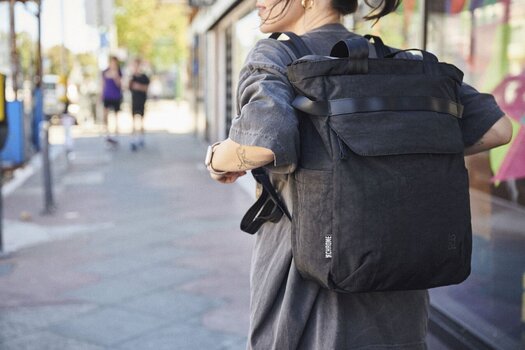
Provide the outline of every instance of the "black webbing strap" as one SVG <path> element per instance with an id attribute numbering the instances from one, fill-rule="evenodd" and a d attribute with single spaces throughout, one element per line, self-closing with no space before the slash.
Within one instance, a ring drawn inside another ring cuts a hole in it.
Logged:
<path id="1" fill-rule="evenodd" d="M 285 205 L 275 190 L 264 168 L 256 168 L 251 171 L 253 176 L 257 182 L 261 184 L 262 188 L 262 192 L 256 202 L 251 206 L 243 217 L 240 226 L 241 230 L 250 234 L 256 233 L 263 224 L 268 221 L 273 222 L 278 222 L 284 214 L 291 220 L 291 216 Z M 297 35 L 291 32 L 277 33 L 272 34 L 269 38 L 277 40 L 283 34 L 288 35 L 289 40 L 281 42 L 285 45 L 292 51 L 295 57 L 290 56 L 292 61 L 312 53 L 301 38 Z"/>
<path id="2" fill-rule="evenodd" d="M 261 184 L 263 189 L 261 195 L 253 205 L 248 210 L 242 219 L 240 227 L 242 231 L 252 234 L 256 233 L 263 224 L 268 221 L 273 222 L 278 222 L 284 213 L 291 221 L 291 216 L 286 207 L 286 206 L 279 197 L 270 181 L 269 176 L 263 168 L 252 169 L 252 174 L 256 181 Z"/>
<path id="3" fill-rule="evenodd" d="M 311 51 L 304 42 L 299 36 L 291 32 L 285 32 L 281 33 L 279 32 L 271 34 L 270 38 L 277 40 L 283 33 L 290 39 L 284 42 L 288 44 L 288 47 L 292 50 L 296 57 L 292 59 L 292 61 L 312 53 Z"/>
<path id="4" fill-rule="evenodd" d="M 293 107 L 308 114 L 318 116 L 330 116 L 366 112 L 393 111 L 429 111 L 448 114 L 458 118 L 462 118 L 463 106 L 450 100 L 428 96 L 399 96 L 377 97 L 350 98 L 320 101 L 313 101 L 304 96 L 297 96 L 292 103 Z"/>
<path id="5" fill-rule="evenodd" d="M 373 44 L 375 48 L 377 58 L 386 58 L 384 57 L 391 53 L 389 48 L 385 45 L 380 37 L 368 34 L 364 36 L 368 41 L 369 41 L 373 40 Z"/>

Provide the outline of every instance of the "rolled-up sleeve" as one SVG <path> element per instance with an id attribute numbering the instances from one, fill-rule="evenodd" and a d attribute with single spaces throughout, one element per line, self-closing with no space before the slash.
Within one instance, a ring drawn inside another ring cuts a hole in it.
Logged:
<path id="1" fill-rule="evenodd" d="M 250 53 L 240 74 L 237 95 L 237 115 L 233 120 L 229 135 L 230 139 L 240 144 L 268 148 L 275 154 L 274 166 L 291 171 L 296 167 L 298 155 L 299 136 L 298 123 L 296 113 L 291 104 L 294 97 L 294 92 L 286 76 L 287 53 L 284 49 L 284 45 L 270 42 L 266 39 L 259 42 Z"/>
<path id="2" fill-rule="evenodd" d="M 504 114 L 496 102 L 493 95 L 485 93 L 481 93 L 471 86 L 463 82 L 460 91 L 460 101 L 464 108 L 463 116 L 459 121 L 465 147 L 471 146 L 483 136 Z"/>

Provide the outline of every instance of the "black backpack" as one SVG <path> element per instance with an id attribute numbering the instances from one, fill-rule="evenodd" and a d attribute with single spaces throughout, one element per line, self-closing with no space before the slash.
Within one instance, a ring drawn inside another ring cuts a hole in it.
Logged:
<path id="1" fill-rule="evenodd" d="M 292 33 L 286 33 L 291 38 L 286 43 L 299 58 L 288 65 L 287 76 L 297 95 L 292 105 L 299 111 L 300 127 L 300 161 L 294 174 L 295 184 L 292 225 L 292 248 L 295 265 L 303 277 L 316 281 L 325 288 L 342 292 L 358 292 L 423 289 L 459 283 L 466 279 L 470 272 L 472 231 L 470 213 L 468 175 L 464 162 L 464 146 L 458 120 L 463 115 L 458 93 L 464 74 L 453 65 L 439 62 L 433 54 L 422 50 L 422 60 L 399 58 L 401 51 L 392 52 L 378 37 L 355 37 L 339 42 L 334 46 L 330 57 L 311 55 L 301 39 Z M 278 221 L 284 212 L 290 218 L 285 206 L 273 189 L 264 168 L 252 171 L 264 188 L 263 194 L 245 216 L 241 224 L 243 230 L 253 233 L 266 221 Z M 369 42 L 372 38 L 378 58 L 369 58 Z"/>

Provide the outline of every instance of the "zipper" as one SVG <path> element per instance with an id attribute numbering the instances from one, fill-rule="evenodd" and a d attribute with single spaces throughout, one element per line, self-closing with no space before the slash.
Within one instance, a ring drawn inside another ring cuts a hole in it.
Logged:
<path id="1" fill-rule="evenodd" d="M 339 151 L 339 158 L 340 160 L 344 160 L 348 158 L 348 151 L 347 151 L 345 143 L 335 130 L 329 125 L 329 129 L 335 134 L 337 139 Z"/>
<path id="2" fill-rule="evenodd" d="M 346 149 L 346 145 L 345 144 L 340 137 L 336 134 L 339 148 L 339 156 L 340 160 L 344 160 L 347 159 L 348 155 L 348 153 Z"/>

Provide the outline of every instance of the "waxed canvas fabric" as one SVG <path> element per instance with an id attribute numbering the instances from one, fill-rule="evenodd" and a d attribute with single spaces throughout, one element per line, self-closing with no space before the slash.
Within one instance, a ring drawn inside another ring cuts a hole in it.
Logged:
<path id="1" fill-rule="evenodd" d="M 423 289 L 460 283 L 468 277 L 470 269 L 472 238 L 467 171 L 464 164 L 463 145 L 458 116 L 429 109 L 410 110 L 408 105 L 397 109 L 351 113 L 342 108 L 334 115 L 324 114 L 299 113 L 301 151 L 295 177 L 297 184 L 293 202 L 292 248 L 296 266 L 303 277 L 314 280 L 326 288 L 342 292 L 360 292 Z M 356 72 L 356 58 L 332 58 L 310 55 L 296 61 L 288 67 L 287 77 L 299 95 L 313 101 L 344 101 L 368 98 L 412 101 L 414 105 L 429 96 L 459 106 L 461 102 L 459 94 L 463 73 L 454 66 L 429 59 L 422 60 L 385 58 L 368 59 L 367 49 L 362 51 L 366 72 Z M 367 40 L 354 38 L 351 42 L 358 40 L 365 46 L 369 45 Z"/>
<path id="2" fill-rule="evenodd" d="M 313 350 L 340 349 L 426 349 L 425 338 L 427 332 L 428 294 L 426 290 L 378 292 L 345 294 L 331 291 L 322 287 L 317 283 L 303 278 L 296 269 L 291 246 L 291 222 L 283 218 L 277 223 L 265 223 L 255 237 L 250 278 L 251 285 L 250 318 L 247 348 L 261 350 L 283 350 L 290 349 Z M 272 182 L 293 215 L 292 194 L 297 184 L 293 172 L 297 165 L 300 150 L 298 121 L 296 113 L 291 105 L 294 97 L 294 91 L 286 76 L 286 67 L 291 61 L 289 54 L 274 40 L 267 39 L 259 41 L 251 51 L 240 74 L 237 99 L 238 115 L 233 121 L 229 138 L 241 144 L 270 148 L 276 157 L 274 166 L 269 167 Z M 460 92 L 465 111 L 460 125 L 464 144 L 471 145 L 483 135 L 503 114 L 490 95 L 481 94 L 464 83 Z M 352 35 L 342 25 L 332 24 L 313 30 L 302 37 L 311 50 L 320 55 L 328 55 L 333 45 L 338 41 Z"/>

